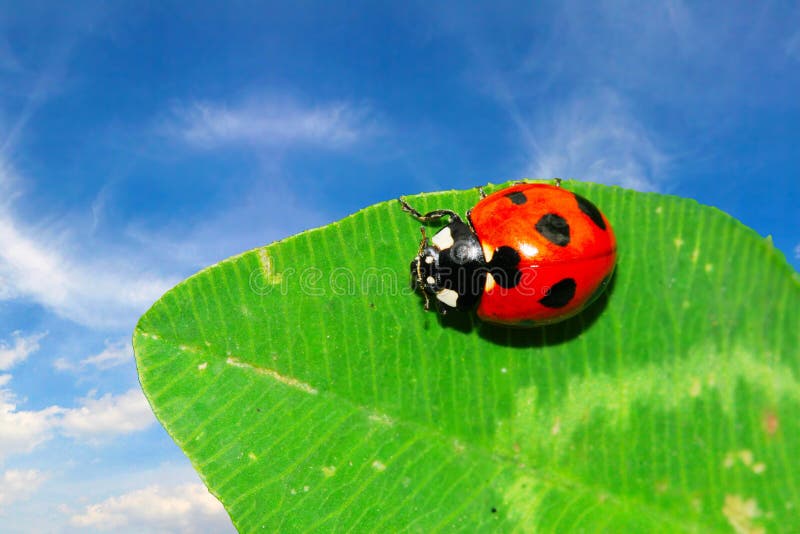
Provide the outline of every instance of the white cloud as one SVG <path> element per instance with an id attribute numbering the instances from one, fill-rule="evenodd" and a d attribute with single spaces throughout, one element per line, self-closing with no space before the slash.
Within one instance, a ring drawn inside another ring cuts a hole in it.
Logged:
<path id="1" fill-rule="evenodd" d="M 0 475 L 0 511 L 4 507 L 14 502 L 26 500 L 34 494 L 45 480 L 48 478 L 46 474 L 34 469 L 26 470 L 17 470 L 9 469 Z"/>
<path id="2" fill-rule="evenodd" d="M 16 397 L 12 392 L 5 388 L 10 379 L 11 375 L 0 375 L 0 418 L 0 464 L 7 457 L 13 454 L 26 453 L 31 451 L 42 443 L 52 438 L 54 429 L 57 424 L 61 408 L 53 406 L 37 411 L 17 411 Z"/>
<path id="3" fill-rule="evenodd" d="M 39 350 L 39 342 L 47 333 L 41 333 L 33 334 L 24 338 L 18 330 L 11 334 L 14 339 L 13 345 L 9 345 L 7 341 L 0 341 L 0 371 L 9 370 L 15 365 L 25 360 L 31 354 Z"/>
<path id="4" fill-rule="evenodd" d="M 18 398 L 7 386 L 12 375 L 0 375 L 0 464 L 7 457 L 12 455 L 31 452 L 38 446 L 54 437 L 58 433 L 84 442 L 97 443 L 119 436 L 145 430 L 155 422 L 154 416 L 141 390 L 136 388 L 119 395 L 107 394 L 99 398 L 89 397 L 82 399 L 76 408 L 66 408 L 55 405 L 39 410 L 26 411 L 17 409 Z"/>
<path id="5" fill-rule="evenodd" d="M 88 505 L 82 513 L 71 513 L 70 521 L 71 525 L 83 528 L 93 528 L 104 531 L 121 529 L 144 532 L 235 532 L 225 511 L 217 499 L 212 496 L 202 484 L 184 484 L 170 487 L 154 485 L 109 498 L 99 503 Z"/>
<path id="6" fill-rule="evenodd" d="M 67 239 L 52 238 L 21 228 L 11 217 L 0 212 L 0 284 L 0 298 L 23 298 L 39 303 L 61 316 L 85 325 L 99 327 L 114 327 L 127 326 L 163 293 L 176 283 L 178 279 L 166 279 L 159 275 L 136 269 L 129 261 L 79 258 L 71 257 L 66 251 L 72 246 Z"/>
<path id="7" fill-rule="evenodd" d="M 60 371 L 76 371 L 91 366 L 101 370 L 109 369 L 133 361 L 134 355 L 131 343 L 129 339 L 123 339 L 114 341 L 106 340 L 104 350 L 97 354 L 83 359 L 76 364 L 74 364 L 65 358 L 59 358 L 54 361 L 54 367 Z"/>
<path id="8" fill-rule="evenodd" d="M 79 367 L 71 362 L 66 358 L 61 357 L 54 360 L 53 365 L 56 370 L 61 371 L 73 371 L 78 369 Z"/>
<path id="9" fill-rule="evenodd" d="M 38 303 L 60 316 L 87 326 L 107 328 L 130 327 L 140 314 L 168 289 L 178 282 L 178 278 L 169 278 L 136 265 L 134 254 L 127 254 L 120 258 L 120 254 L 81 254 L 75 242 L 68 233 L 55 232 L 40 226 L 29 226 L 19 222 L 12 214 L 10 202 L 15 197 L 19 180 L 4 157 L 0 152 L 0 300 L 24 299 Z"/>
<path id="10" fill-rule="evenodd" d="M 64 434 L 73 437 L 86 441 L 99 441 L 112 437 L 144 430 L 156 421 L 145 397 L 140 389 L 134 388 L 123 394 L 116 396 L 107 394 L 99 398 L 88 397 L 82 400 L 82 405 L 76 408 L 62 410 L 59 425 Z"/>
<path id="11" fill-rule="evenodd" d="M 374 134 L 375 128 L 369 118 L 369 110 L 346 103 L 334 103 L 316 106 L 304 106 L 285 98 L 257 98 L 229 105 L 219 103 L 200 101 L 173 107 L 171 119 L 162 124 L 162 132 L 198 148 L 214 148 L 226 145 L 241 144 L 260 146 L 285 146 L 308 145 L 336 149 L 352 145 Z"/>
<path id="12" fill-rule="evenodd" d="M 29 452 L 37 446 L 51 438 L 53 434 L 53 428 L 57 421 L 61 408 L 54 406 L 36 411 L 17 411 L 17 398 L 7 386 L 13 377 L 9 374 L 0 374 L 0 463 L 8 456 L 12 454 Z M 16 339 L 12 347 L 5 343 L 0 343 L 0 370 L 7 370 L 39 349 L 38 341 L 46 334 L 41 333 L 23 337 L 20 332 L 15 332 L 11 335 Z"/>
<path id="13" fill-rule="evenodd" d="M 80 365 L 84 367 L 91 365 L 103 370 L 117 366 L 132 361 L 134 356 L 133 349 L 130 340 L 126 339 L 125 340 L 107 341 L 105 349 L 97 355 L 91 356 L 81 361 Z"/>
<path id="14" fill-rule="evenodd" d="M 17 178 L 11 161 L 17 156 L 19 140 L 25 138 L 25 130 L 39 108 L 53 95 L 63 90 L 72 52 L 98 15 L 107 16 L 96 9 L 85 11 L 73 10 L 67 16 L 59 17 L 47 54 L 30 65 L 20 64 L 15 50 L 0 36 L 0 68 L 13 69 L 16 94 L 22 102 L 8 117 L 0 109 L 0 300 L 23 299 L 41 304 L 62 317 L 93 327 L 131 327 L 133 322 L 151 303 L 175 282 L 136 264 L 136 255 L 126 252 L 122 254 L 105 251 L 109 247 L 96 247 L 87 255 L 86 246 L 81 238 L 73 239 L 66 230 L 63 235 L 46 223 L 21 221 L 12 211 L 12 204 L 19 195 L 19 185 L 26 181 Z M 62 220 L 61 213 L 53 213 L 44 205 L 40 208 L 44 222 Z"/>
<path id="15" fill-rule="evenodd" d="M 593 97 L 575 100 L 564 106 L 557 108 L 541 122 L 532 126 L 525 137 L 529 140 L 530 160 L 526 175 L 537 178 L 573 178 L 610 184 L 641 190 L 657 190 L 664 176 L 669 157 L 661 149 L 652 135 L 615 94 L 606 92 Z"/>

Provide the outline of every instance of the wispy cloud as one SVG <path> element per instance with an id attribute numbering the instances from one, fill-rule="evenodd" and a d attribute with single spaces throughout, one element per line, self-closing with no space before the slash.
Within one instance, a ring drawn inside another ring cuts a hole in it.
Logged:
<path id="1" fill-rule="evenodd" d="M 207 149 L 233 145 L 270 146 L 286 147 L 309 145 L 320 148 L 338 149 L 348 147 L 374 135 L 376 128 L 368 107 L 345 102 L 338 102 L 315 105 L 305 105 L 284 97 L 259 97 L 229 104 L 207 101 L 197 101 L 173 106 L 171 115 L 159 128 L 168 135 L 195 147 Z"/>
<path id="2" fill-rule="evenodd" d="M 73 526 L 83 528 L 94 528 L 102 531 L 119 530 L 145 532 L 235 532 L 225 511 L 217 499 L 212 496 L 202 484 L 185 484 L 169 487 L 154 485 L 109 498 L 101 502 L 88 505 L 82 512 L 75 512 L 67 508 L 61 509 L 70 515 L 70 522 Z"/>
<path id="3" fill-rule="evenodd" d="M 800 61 L 800 30 L 798 30 L 793 33 L 785 40 L 784 45 L 784 50 L 787 56 L 795 60 Z"/>
<path id="4" fill-rule="evenodd" d="M 251 186 L 234 200 L 212 215 L 191 225 L 164 227 L 154 229 L 131 223 L 126 230 L 126 237 L 141 244 L 142 248 L 164 251 L 170 251 L 170 260 L 195 268 L 201 268 L 243 251 L 264 245 L 274 240 L 281 239 L 298 232 L 330 222 L 329 215 L 320 210 L 303 198 L 302 193 L 291 189 L 282 175 L 268 177 L 271 183 L 258 183 Z"/>
<path id="5" fill-rule="evenodd" d="M 1 298 L 22 298 L 39 303 L 58 315 L 85 325 L 111 328 L 130 325 L 139 314 L 177 281 L 136 268 L 129 263 L 111 258 L 90 259 L 73 257 L 67 251 L 72 243 L 56 237 L 47 238 L 40 234 L 35 236 L 6 215 L 0 214 L 0 281 L 4 285 L 0 290 Z"/>
<path id="6" fill-rule="evenodd" d="M 35 469 L 23 470 L 10 469 L 0 474 L 0 511 L 2 511 L 3 507 L 15 502 L 27 500 L 36 492 L 44 481 L 48 478 L 47 474 Z"/>
<path id="7" fill-rule="evenodd" d="M 90 367 L 94 367 L 100 370 L 105 370 L 122 365 L 132 361 L 134 356 L 131 342 L 127 339 L 114 340 L 116 341 L 105 340 L 105 348 L 99 353 L 80 360 L 77 364 L 63 358 L 55 359 L 54 366 L 57 370 L 64 371 L 76 371 Z"/>
<path id="8" fill-rule="evenodd" d="M 17 192 L 18 182 L 17 176 L 7 159 L 0 152 L 0 214 L 7 212 L 13 202 L 20 194 Z"/>
<path id="9" fill-rule="evenodd" d="M 14 72 L 12 87 L 19 93 L 8 95 L 6 100 L 19 100 L 13 114 L 0 109 L 0 300 L 23 299 L 39 303 L 60 316 L 88 326 L 111 327 L 130 326 L 141 312 L 176 281 L 133 265 L 130 257 L 122 258 L 98 252 L 88 257 L 80 252 L 81 244 L 56 229 L 51 229 L 39 222 L 23 221 L 14 214 L 12 204 L 19 195 L 19 186 L 26 181 L 18 177 L 11 164 L 30 121 L 49 98 L 62 91 L 72 52 L 81 40 L 93 31 L 94 22 L 106 12 L 96 6 L 92 9 L 74 11 L 62 17 L 53 25 L 53 41 L 20 56 L 5 36 L 5 32 L 0 32 L 0 68 Z"/>
<path id="10" fill-rule="evenodd" d="M 21 67 L 19 59 L 12 48 L 6 35 L 0 33 L 0 70 L 14 72 L 20 70 Z"/>
<path id="11" fill-rule="evenodd" d="M 10 344 L 6 341 L 0 341 L 0 371 L 6 371 L 15 365 L 25 360 L 31 354 L 39 350 L 39 342 L 47 333 L 38 333 L 27 336 L 23 336 L 20 331 L 12 332 L 13 344 Z"/>
<path id="12" fill-rule="evenodd" d="M 76 7 L 68 12 L 55 13 L 28 5 L 21 5 L 0 20 L 0 68 L 5 76 L 0 79 L 3 99 L 1 104 L 12 103 L 13 112 L 0 114 L 1 118 L 8 118 L 8 123 L 0 124 L 0 156 L 4 156 L 14 151 L 19 141 L 23 137 L 28 124 L 36 115 L 41 107 L 53 96 L 62 93 L 68 85 L 68 69 L 71 65 L 74 50 L 80 46 L 85 39 L 95 32 L 99 20 L 105 16 L 106 10 L 96 3 L 87 8 Z M 26 37 L 37 35 L 42 23 L 48 26 L 47 39 L 31 39 L 26 45 Z"/>
<path id="13" fill-rule="evenodd" d="M 527 131 L 529 159 L 526 175 L 538 178 L 573 178 L 622 186 L 640 190 L 657 190 L 663 182 L 669 158 L 654 136 L 626 107 L 624 102 L 613 92 L 604 92 L 584 98 L 577 98 L 564 105 L 557 107 L 542 119 L 524 127 Z M 521 117 L 517 123 L 525 121 Z"/>
<path id="14" fill-rule="evenodd" d="M 470 42 L 466 45 L 475 58 L 475 71 L 472 75 L 483 89 L 507 114 L 514 128 L 514 138 L 518 139 L 525 163 L 519 175 L 534 178 L 572 178 L 622 186 L 640 190 L 657 190 L 662 184 L 670 158 L 653 131 L 647 128 L 644 121 L 637 118 L 626 99 L 612 88 L 594 85 L 581 90 L 573 89 L 570 95 L 560 91 L 557 97 L 549 96 L 561 85 L 562 65 L 549 63 L 556 60 L 544 48 L 543 57 L 522 57 L 518 70 L 506 73 L 497 68 L 489 53 L 477 43 Z M 673 17 L 681 18 L 677 10 Z"/>
<path id="15" fill-rule="evenodd" d="M 141 313 L 164 292 L 178 281 L 136 265 L 134 253 L 124 258 L 101 253 L 89 257 L 78 252 L 79 248 L 69 235 L 21 222 L 15 217 L 9 205 L 0 204 L 0 300 L 23 299 L 39 303 L 60 316 L 88 326 L 113 328 L 130 326 Z M 0 190 L 13 197 L 18 178 L 0 153 Z"/>

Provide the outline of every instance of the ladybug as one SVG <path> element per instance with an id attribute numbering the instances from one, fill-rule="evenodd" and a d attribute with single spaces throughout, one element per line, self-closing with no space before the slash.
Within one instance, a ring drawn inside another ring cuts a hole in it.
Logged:
<path id="1" fill-rule="evenodd" d="M 430 299 L 434 298 L 441 315 L 453 310 L 466 311 L 475 309 L 478 317 L 487 322 L 520 326 L 535 326 L 553 323 L 572 317 L 585 308 L 603 292 L 614 271 L 616 259 L 616 240 L 609 221 L 592 202 L 561 187 L 558 180 L 555 185 L 543 183 L 520 183 L 485 196 L 481 188 L 481 200 L 468 212 L 466 224 L 453 210 L 441 209 L 422 214 L 400 198 L 402 209 L 424 223 L 448 217 L 450 222 L 428 240 L 424 227 L 418 253 L 411 263 L 411 272 L 415 285 L 425 296 L 425 309 L 430 309 Z"/>

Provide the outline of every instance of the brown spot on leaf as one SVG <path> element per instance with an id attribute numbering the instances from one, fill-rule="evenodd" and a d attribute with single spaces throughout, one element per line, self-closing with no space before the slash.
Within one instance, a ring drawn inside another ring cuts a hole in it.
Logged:
<path id="1" fill-rule="evenodd" d="M 766 434 L 770 436 L 774 436 L 777 432 L 779 428 L 779 420 L 777 414 L 771 410 L 767 410 L 762 415 L 762 427 Z"/>

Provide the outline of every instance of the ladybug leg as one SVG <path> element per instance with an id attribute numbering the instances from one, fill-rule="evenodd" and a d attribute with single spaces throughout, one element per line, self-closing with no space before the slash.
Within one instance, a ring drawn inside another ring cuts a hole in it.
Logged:
<path id="1" fill-rule="evenodd" d="M 562 179 L 560 178 L 554 178 L 554 185 L 557 187 L 561 187 Z"/>
<path id="2" fill-rule="evenodd" d="M 466 216 L 468 224 L 473 233 L 474 233 L 474 226 L 471 218 L 472 208 L 471 208 L 466 212 Z"/>
<path id="3" fill-rule="evenodd" d="M 482 199 L 486 198 L 487 194 L 485 192 L 483 188 L 483 186 L 479 186 L 478 188 L 479 196 L 480 194 L 480 199 Z"/>
<path id="4" fill-rule="evenodd" d="M 451 221 L 461 221 L 461 220 L 458 214 L 451 210 L 444 209 L 436 210 L 423 214 L 411 206 L 403 199 L 399 197 L 399 201 L 403 210 L 409 213 L 421 222 L 425 223 L 435 221 L 443 217 L 447 216 L 451 217 Z"/>
<path id="5" fill-rule="evenodd" d="M 428 295 L 424 288 L 423 276 L 419 259 L 422 257 L 424 249 L 427 245 L 427 239 L 426 232 L 424 227 L 420 227 L 421 235 L 421 240 L 418 251 L 416 263 L 416 283 L 424 297 L 424 308 L 427 312 L 430 308 L 430 300 Z"/>

